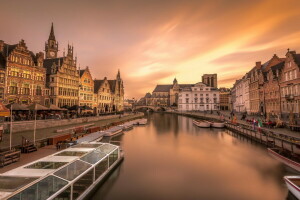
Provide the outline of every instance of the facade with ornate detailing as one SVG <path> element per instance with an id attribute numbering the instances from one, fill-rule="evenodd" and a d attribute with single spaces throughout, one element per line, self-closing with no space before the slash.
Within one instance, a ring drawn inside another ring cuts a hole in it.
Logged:
<path id="1" fill-rule="evenodd" d="M 49 99 L 45 91 L 46 73 L 43 67 L 44 54 L 41 52 L 34 54 L 33 52 L 29 51 L 23 39 L 18 44 L 10 45 L 0 41 L 0 63 L 1 67 L 0 76 L 0 98 L 6 103 L 12 103 L 12 102 L 25 104 L 29 104 L 35 102 L 42 104 L 49 104 Z"/>
<path id="2" fill-rule="evenodd" d="M 281 96 L 282 114 L 286 116 L 290 114 L 288 113 L 293 113 L 298 120 L 300 116 L 300 61 L 300 54 L 297 54 L 296 51 L 290 51 L 288 50 L 287 54 L 286 52 L 286 57 L 284 65 L 281 72 L 280 88 Z"/>
<path id="3" fill-rule="evenodd" d="M 283 61 L 271 67 L 270 67 L 268 71 L 263 72 L 264 78 L 263 88 L 264 94 L 264 98 L 265 112 L 274 115 L 280 115 L 281 113 L 281 102 L 280 87 L 280 83 L 282 74 L 282 70 L 285 62 Z"/>
<path id="4" fill-rule="evenodd" d="M 115 80 L 108 80 L 106 77 L 102 80 L 94 80 L 94 92 L 96 95 L 96 101 L 98 101 L 94 104 L 94 108 L 98 114 L 104 113 L 108 113 L 119 112 L 124 110 L 124 88 L 123 81 L 121 78 L 120 72 L 118 71 L 117 75 Z"/>
<path id="5" fill-rule="evenodd" d="M 50 103 L 60 107 L 67 106 L 71 107 L 71 106 L 79 104 L 79 74 L 76 68 L 76 59 L 73 55 L 73 46 L 68 45 L 67 56 L 64 51 L 63 57 L 57 57 L 58 47 L 58 43 L 55 38 L 53 26 L 52 23 L 50 34 L 48 40 L 45 45 L 46 57 L 43 63 L 44 68 L 46 68 L 47 80 L 47 85 L 50 89 Z"/>
<path id="6" fill-rule="evenodd" d="M 191 86 L 180 89 L 178 105 L 178 110 L 181 111 L 212 111 L 219 110 L 219 105 L 220 101 L 219 90 L 216 88 L 208 86 L 205 84 L 200 82 Z"/>
<path id="7" fill-rule="evenodd" d="M 94 81 L 88 67 L 87 67 L 83 70 L 79 70 L 80 79 L 79 86 L 79 105 L 82 106 L 88 106 L 91 108 L 93 108 L 94 96 Z"/>

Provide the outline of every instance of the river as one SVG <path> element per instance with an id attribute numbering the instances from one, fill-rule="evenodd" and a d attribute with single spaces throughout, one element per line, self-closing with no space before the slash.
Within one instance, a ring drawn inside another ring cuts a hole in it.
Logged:
<path id="1" fill-rule="evenodd" d="M 282 200 L 287 198 L 288 192 L 282 179 L 285 174 L 294 174 L 287 172 L 281 164 L 271 158 L 267 153 L 266 148 L 249 140 L 239 137 L 224 129 L 204 129 L 196 127 L 192 123 L 192 119 L 182 116 L 159 113 L 148 114 L 149 123 L 145 126 L 135 127 L 121 136 L 114 138 L 115 142 L 121 145 L 125 153 L 125 158 L 121 166 L 117 168 L 103 185 L 96 192 L 92 199 L 113 200 L 188 200 Z M 294 199 L 290 197 L 288 199 Z"/>

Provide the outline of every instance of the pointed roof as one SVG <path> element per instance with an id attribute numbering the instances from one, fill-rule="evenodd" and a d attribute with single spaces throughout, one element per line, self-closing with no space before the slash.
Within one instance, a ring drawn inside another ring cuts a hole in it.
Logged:
<path id="1" fill-rule="evenodd" d="M 53 26 L 53 22 L 52 21 L 51 29 L 49 37 L 49 40 L 55 40 L 54 30 Z"/>
<path id="2" fill-rule="evenodd" d="M 100 87 L 104 81 L 105 80 L 94 80 L 94 93 L 98 93 L 98 91 Z"/>
<path id="3" fill-rule="evenodd" d="M 118 68 L 117 79 L 121 79 L 120 70 Z"/>

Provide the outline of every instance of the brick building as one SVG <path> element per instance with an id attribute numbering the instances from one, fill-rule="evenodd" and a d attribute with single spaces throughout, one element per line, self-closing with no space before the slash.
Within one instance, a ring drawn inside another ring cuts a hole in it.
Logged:
<path id="1" fill-rule="evenodd" d="M 23 39 L 17 44 L 11 45 L 0 41 L 0 98 L 2 97 L 5 103 L 9 103 L 13 102 L 25 104 L 29 104 L 35 102 L 42 104 L 49 104 L 49 99 L 46 93 L 45 94 L 46 71 L 43 67 L 44 54 L 41 52 L 35 54 L 28 49 Z"/>

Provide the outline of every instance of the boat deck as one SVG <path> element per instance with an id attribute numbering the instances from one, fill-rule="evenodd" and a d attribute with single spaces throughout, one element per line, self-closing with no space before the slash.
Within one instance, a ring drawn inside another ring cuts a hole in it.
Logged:
<path id="1" fill-rule="evenodd" d="M 294 184 L 298 186 L 299 188 L 300 186 L 300 178 L 290 178 L 289 180 Z"/>

